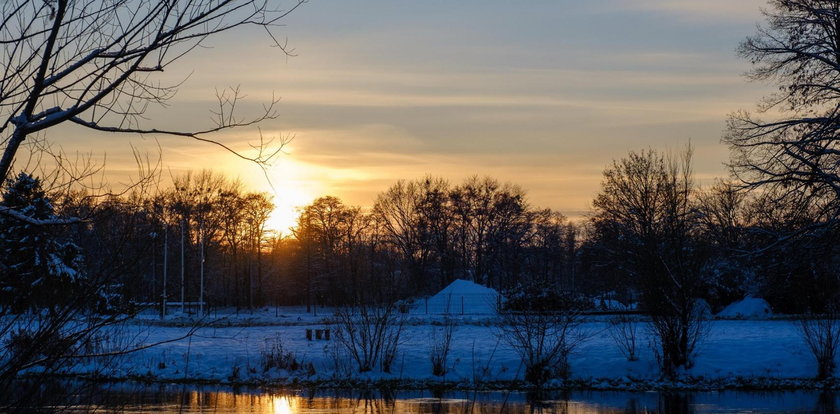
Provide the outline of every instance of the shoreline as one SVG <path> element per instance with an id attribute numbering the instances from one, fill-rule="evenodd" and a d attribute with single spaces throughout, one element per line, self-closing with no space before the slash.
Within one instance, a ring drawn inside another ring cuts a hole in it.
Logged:
<path id="1" fill-rule="evenodd" d="M 199 377 L 167 378 L 144 376 L 87 375 L 82 374 L 52 374 L 46 378 L 77 380 L 99 383 L 131 383 L 151 385 L 226 386 L 231 387 L 336 390 L 386 390 L 390 392 L 410 391 L 459 392 L 471 391 L 484 392 L 510 391 L 515 392 L 595 391 L 624 392 L 713 392 L 732 391 L 755 392 L 816 391 L 840 391 L 840 378 L 830 378 L 823 380 L 807 378 L 745 377 L 707 379 L 698 377 L 685 377 L 675 380 L 632 378 L 618 379 L 612 378 L 552 380 L 541 387 L 518 380 L 505 380 L 476 383 L 461 381 L 378 379 L 310 380 L 294 378 L 290 380 L 275 379 L 257 380 L 225 380 Z M 20 377 L 26 379 L 42 375 L 33 374 Z"/>

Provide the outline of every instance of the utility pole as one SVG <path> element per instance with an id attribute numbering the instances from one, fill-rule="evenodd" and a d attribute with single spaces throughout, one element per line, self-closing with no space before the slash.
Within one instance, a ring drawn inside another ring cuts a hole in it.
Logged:
<path id="1" fill-rule="evenodd" d="M 158 238 L 158 234 L 154 231 L 149 234 L 152 240 L 152 253 L 151 276 L 151 300 L 154 301 L 154 293 L 156 290 L 157 266 L 156 243 Z"/>
<path id="2" fill-rule="evenodd" d="M 204 222 L 203 218 L 200 225 L 200 253 L 200 292 L 199 303 L 200 313 L 203 317 L 204 313 L 204 277 L 205 255 L 205 245 Z"/>
<path id="3" fill-rule="evenodd" d="M 181 293 L 180 297 L 181 303 L 181 309 L 182 315 L 185 311 L 185 244 L 184 225 L 185 227 L 184 218 L 181 221 Z"/>
<path id="4" fill-rule="evenodd" d="M 168 270 L 167 266 L 168 262 L 168 223 L 164 223 L 164 244 L 163 267 L 163 278 L 162 307 L 161 314 L 162 318 L 166 316 L 167 296 L 167 274 Z"/>

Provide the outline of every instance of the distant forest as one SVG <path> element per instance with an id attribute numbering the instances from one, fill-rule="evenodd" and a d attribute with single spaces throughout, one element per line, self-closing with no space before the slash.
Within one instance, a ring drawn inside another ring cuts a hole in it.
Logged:
<path id="1" fill-rule="evenodd" d="M 65 217 L 82 218 L 67 225 L 38 226 L 0 215 L 0 248 L 4 273 L 17 275 L 18 285 L 0 295 L 7 305 L 33 306 L 61 300 L 77 274 L 100 283 L 100 294 L 110 302 L 130 306 L 159 303 L 165 290 L 168 301 L 203 301 L 210 307 L 249 308 L 280 305 L 333 306 L 412 299 L 435 293 L 456 279 L 467 279 L 495 288 L 513 298 L 574 298 L 593 305 L 592 297 L 639 304 L 649 311 L 663 307 L 655 300 L 702 297 L 715 311 L 748 295 L 764 297 L 777 313 L 825 312 L 837 295 L 837 233 L 821 227 L 821 212 L 770 192 L 745 192 L 726 180 L 701 189 L 693 180 L 690 147 L 679 155 L 649 150 L 633 152 L 607 166 L 590 215 L 573 223 L 559 212 L 531 205 L 523 188 L 488 177 L 473 177 L 457 184 L 432 176 L 417 180 L 399 180 L 379 194 L 369 210 L 347 205 L 335 196 L 323 196 L 302 207 L 293 235 L 281 237 L 265 228 L 274 204 L 268 194 L 247 192 L 242 184 L 207 170 L 175 177 L 172 187 L 161 191 L 137 191 L 120 196 L 94 197 L 84 191 L 48 193 L 39 179 L 23 173 L 6 183 L 0 206 L 18 209 L 41 208 L 34 218 Z M 65 274 L 65 278 L 40 278 L 42 274 Z"/>

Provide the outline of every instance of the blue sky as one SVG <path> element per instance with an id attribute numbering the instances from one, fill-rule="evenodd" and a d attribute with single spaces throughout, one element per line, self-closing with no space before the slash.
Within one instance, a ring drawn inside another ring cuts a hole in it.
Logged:
<path id="1" fill-rule="evenodd" d="M 623 157 L 628 151 L 649 148 L 679 150 L 690 140 L 696 149 L 695 170 L 701 184 L 725 175 L 726 147 L 719 142 L 727 113 L 752 107 L 772 87 L 747 82 L 742 75 L 749 65 L 735 55 L 735 48 L 760 23 L 762 0 L 607 0 L 567 1 L 462 0 L 386 1 L 312 0 L 286 19 L 278 32 L 287 37 L 297 56 L 285 58 L 260 31 L 242 31 L 210 42 L 212 48 L 200 50 L 167 70 L 166 76 L 176 79 L 192 73 L 169 109 L 150 111 L 151 122 L 184 127 L 206 123 L 214 89 L 238 84 L 254 105 L 277 93 L 281 98 L 279 118 L 261 125 L 264 135 L 295 135 L 286 155 L 269 170 L 274 188 L 266 183 L 258 169 L 208 146 L 172 138 L 160 138 L 164 166 L 175 173 L 187 169 L 213 168 L 242 179 L 258 190 L 276 191 L 275 199 L 287 212 L 319 195 L 334 194 L 352 204 L 371 205 L 376 195 L 396 180 L 434 174 L 456 181 L 478 173 L 523 185 L 534 205 L 554 208 L 574 217 L 587 209 L 599 187 L 601 170 L 613 159 Z M 117 175 L 132 168 L 127 139 L 95 135 L 72 129 L 63 132 L 76 148 L 107 149 L 108 167 Z M 218 139 L 242 147 L 257 134 L 252 128 L 221 135 Z M 137 148 L 154 151 L 157 144 L 150 137 L 130 139 Z"/>

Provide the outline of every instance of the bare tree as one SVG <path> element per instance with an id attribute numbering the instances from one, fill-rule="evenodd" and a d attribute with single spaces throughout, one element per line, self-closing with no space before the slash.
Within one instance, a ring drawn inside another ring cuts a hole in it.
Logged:
<path id="1" fill-rule="evenodd" d="M 530 220 L 525 194 L 521 187 L 508 183 L 501 183 L 495 178 L 472 176 L 451 192 L 455 239 L 456 248 L 466 277 L 496 288 L 508 288 L 512 286 L 503 286 L 499 269 L 501 264 L 517 266 L 521 261 L 522 257 L 504 257 L 521 253 L 519 248 L 524 245 L 529 230 Z M 519 273 L 515 270 L 507 269 L 507 273 Z"/>
<path id="2" fill-rule="evenodd" d="M 277 153 L 262 146 L 255 156 L 245 155 L 208 136 L 223 129 L 250 125 L 276 116 L 274 100 L 265 105 L 261 113 L 252 118 L 242 118 L 235 112 L 243 96 L 236 88 L 218 93 L 219 107 L 213 111 L 215 123 L 205 129 L 189 131 L 167 130 L 141 125 L 150 104 L 165 105 L 179 85 L 161 85 L 154 76 L 182 57 L 195 51 L 208 39 L 240 27 L 253 26 L 263 27 L 272 41 L 284 52 L 289 52 L 272 32 L 280 20 L 306 0 L 294 0 L 284 9 L 270 0 L 202 0 L 186 2 L 170 0 L 152 2 L 139 0 L 41 0 L 11 0 L 0 4 L 0 126 L 2 153 L 0 160 L 0 182 L 6 181 L 22 142 L 59 124 L 70 122 L 94 130 L 118 133 L 142 133 L 175 135 L 215 144 L 243 158 L 263 164 Z"/>
<path id="3" fill-rule="evenodd" d="M 519 355 L 525 368 L 525 381 L 538 386 L 553 378 L 567 379 L 571 372 L 568 358 L 571 353 L 586 337 L 579 328 L 581 321 L 578 311 L 572 308 L 567 308 L 555 311 L 528 310 L 516 311 L 507 311 L 502 314 L 498 334 L 499 338 L 509 344 Z"/>
<path id="4" fill-rule="evenodd" d="M 631 153 L 605 170 L 601 193 L 594 200 L 595 214 L 592 218 L 595 239 L 599 240 L 604 255 L 611 258 L 612 263 L 621 268 L 641 293 L 643 305 L 652 318 L 652 330 L 656 335 L 662 371 L 668 377 L 674 377 L 679 369 L 690 367 L 697 343 L 705 332 L 698 301 L 706 283 L 701 276 L 706 257 L 698 248 L 692 231 L 697 220 L 696 211 L 692 203 L 694 189 L 691 166 L 691 147 L 678 158 L 660 154 L 652 150 L 640 153 Z"/>
<path id="5" fill-rule="evenodd" d="M 37 404 L 29 385 L 40 386 L 38 381 L 27 385 L 19 383 L 21 373 L 47 376 L 59 373 L 69 373 L 76 364 L 124 354 L 149 347 L 152 343 L 135 337 L 129 342 L 119 342 L 106 339 L 118 332 L 118 327 L 130 318 L 134 309 L 118 298 L 114 289 L 122 285 L 117 283 L 123 269 L 117 259 L 90 271 L 93 266 L 85 264 L 83 252 L 69 237 L 70 226 L 50 226 L 0 214 L 0 289 L 3 293 L 0 303 L 0 381 L 0 392 L 6 395 L 17 394 L 23 398 L 7 402 L 17 409 L 22 404 Z M 0 197 L 0 204 L 42 222 L 55 222 L 56 214 L 52 201 L 41 187 L 39 180 L 21 173 L 17 179 L 8 181 Z M 128 245 L 132 235 L 111 225 L 115 237 L 109 240 L 115 245 Z M 120 246 L 106 252 L 116 252 L 119 257 Z M 9 411 L 3 401 L 0 410 Z"/>
<path id="6" fill-rule="evenodd" d="M 336 340 L 356 363 L 359 372 L 368 372 L 378 367 L 384 372 L 390 372 L 395 360 L 405 321 L 404 315 L 397 312 L 395 306 L 391 304 L 381 306 L 364 304 L 358 306 L 341 308 L 336 313 Z"/>
<path id="7" fill-rule="evenodd" d="M 779 288 L 780 305 L 786 308 L 794 301 L 804 302 L 790 310 L 801 312 L 808 309 L 823 313 L 821 302 L 833 303 L 838 293 L 838 279 L 828 263 L 835 261 L 838 229 L 840 222 L 840 98 L 840 2 L 831 0 L 771 0 L 764 12 L 766 23 L 740 45 L 739 53 L 753 64 L 748 78 L 775 86 L 777 92 L 765 98 L 758 106 L 757 115 L 742 111 L 730 115 L 724 140 L 731 148 L 731 169 L 745 188 L 761 190 L 759 200 L 772 207 L 759 212 L 771 216 L 771 221 L 782 225 L 769 227 L 761 239 L 762 245 L 754 249 L 769 256 L 765 261 L 798 276 L 791 289 Z M 802 301 L 803 294 L 786 294 L 806 285 L 820 298 Z"/>
<path id="8" fill-rule="evenodd" d="M 254 300 L 257 306 L 264 306 L 264 293 L 263 278 L 264 274 L 263 257 L 263 245 L 266 238 L 266 224 L 270 215 L 274 208 L 274 205 L 269 197 L 261 193 L 249 193 L 244 197 L 245 211 L 245 220 L 247 224 L 246 239 L 248 247 L 256 259 L 256 270 L 257 276 L 256 285 L 251 291 L 255 291 L 255 296 Z M 254 306 L 253 302 L 249 305 Z"/>
<path id="9" fill-rule="evenodd" d="M 368 300 L 369 290 L 362 287 L 367 273 L 363 270 L 366 248 L 366 240 L 371 220 L 369 215 L 362 212 L 361 207 L 345 205 L 338 197 L 324 196 L 317 199 L 311 204 L 302 208 L 294 234 L 301 245 L 301 252 L 305 262 L 303 272 L 307 277 L 308 301 L 315 298 L 323 305 L 341 305 Z"/>
<path id="10" fill-rule="evenodd" d="M 383 231 L 389 245 L 404 258 L 410 289 L 421 290 L 426 284 L 430 265 L 434 259 L 434 247 L 428 225 L 433 222 L 424 216 L 427 211 L 424 207 L 427 196 L 431 191 L 448 192 L 448 184 L 444 181 L 428 179 L 424 181 L 412 181 L 400 180 L 383 193 L 378 196 L 373 208 L 373 213 L 378 225 Z M 446 223 L 449 220 L 439 220 L 437 224 Z M 437 203 L 437 207 L 441 207 L 441 203 Z"/>
<path id="11" fill-rule="evenodd" d="M 609 334 L 624 356 L 630 361 L 638 361 L 637 348 L 638 333 L 637 322 L 632 316 L 627 313 L 623 312 L 609 320 Z"/>
<path id="12" fill-rule="evenodd" d="M 758 112 L 769 119 L 762 119 L 743 110 L 730 116 L 724 140 L 732 149 L 731 168 L 746 187 L 775 191 L 782 199 L 794 197 L 814 206 L 822 225 L 836 223 L 840 210 L 840 140 L 838 134 L 840 127 L 840 44 L 837 39 L 840 22 L 840 2 L 820 0 L 772 0 L 764 13 L 768 24 L 758 28 L 757 34 L 746 39 L 739 48 L 739 53 L 754 65 L 749 75 L 751 79 L 771 83 L 778 87 L 778 92 L 768 97 L 759 105 Z M 817 226 L 797 229 L 798 232 L 814 230 Z"/>
<path id="13" fill-rule="evenodd" d="M 754 223 L 750 206 L 754 201 L 750 194 L 741 190 L 737 184 L 729 181 L 718 181 L 711 187 L 699 193 L 697 202 L 698 218 L 697 227 L 700 243 L 711 257 L 704 269 L 709 287 L 708 300 L 713 309 L 719 309 L 728 304 L 741 299 L 748 294 L 756 294 L 756 281 L 754 264 L 748 260 L 751 256 L 744 254 L 753 247 L 756 236 L 749 233 L 758 233 L 750 228 Z"/>
<path id="14" fill-rule="evenodd" d="M 832 377 L 836 369 L 836 357 L 838 348 L 840 348 L 840 322 L 835 312 L 818 315 L 807 315 L 801 318 L 798 322 L 798 326 L 803 339 L 815 359 L 817 363 L 817 379 L 824 379 Z"/>

